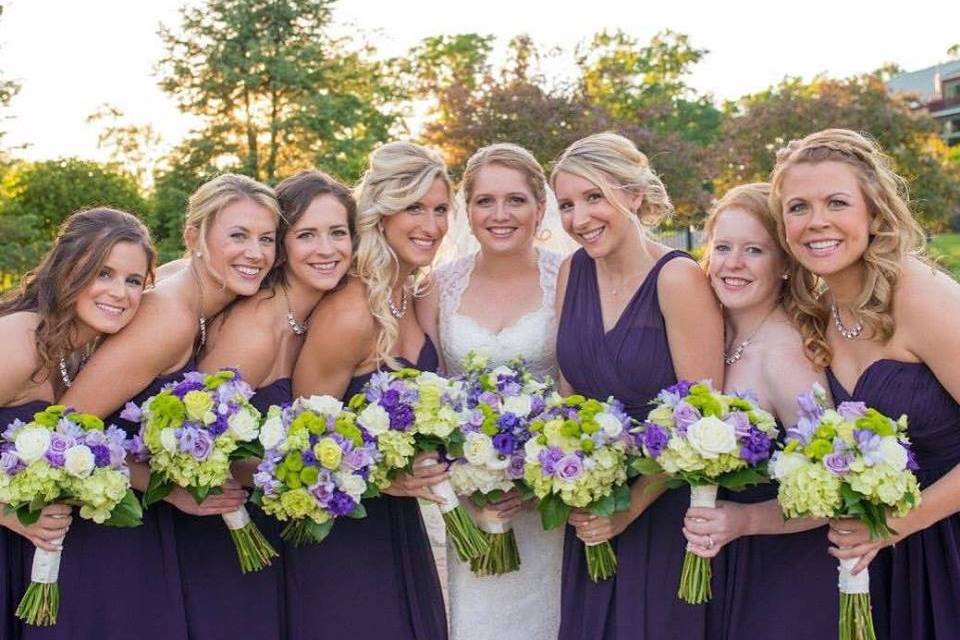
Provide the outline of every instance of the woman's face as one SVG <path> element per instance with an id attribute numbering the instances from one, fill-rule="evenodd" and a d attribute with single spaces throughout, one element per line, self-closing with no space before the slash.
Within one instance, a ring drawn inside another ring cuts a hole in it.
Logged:
<path id="1" fill-rule="evenodd" d="M 786 240 L 789 249 L 803 267 L 816 274 L 827 277 L 841 272 L 859 263 L 869 243 L 871 217 L 856 170 L 844 162 L 824 161 L 816 163 L 800 163 L 788 168 L 783 178 L 780 195 Z"/>
<path id="2" fill-rule="evenodd" d="M 349 268 L 352 256 L 352 247 L 347 210 L 333 195 L 325 194 L 315 198 L 292 227 L 288 229 L 284 237 L 284 245 L 286 256 L 286 269 L 289 276 L 318 291 L 328 291 L 336 287 Z"/>
<path id="3" fill-rule="evenodd" d="M 148 266 L 148 257 L 142 246 L 131 242 L 117 242 L 110 251 L 104 263 L 90 284 L 78 295 L 75 305 L 78 321 L 98 334 L 112 334 L 118 332 L 132 320 L 139 306 L 146 282 Z"/>
<path id="4" fill-rule="evenodd" d="M 711 284 L 720 302 L 728 309 L 737 310 L 754 307 L 769 307 L 779 300 L 784 280 L 786 260 L 776 241 L 757 218 L 745 210 L 737 207 L 730 207 L 719 213 L 709 239 L 710 253 L 708 273 Z"/>
<path id="5" fill-rule="evenodd" d="M 252 200 L 244 198 L 230 203 L 217 214 L 207 228 L 206 255 L 202 256 L 202 261 L 213 279 L 221 283 L 226 289 L 239 296 L 248 296 L 257 292 L 263 279 L 274 263 L 276 250 L 275 242 L 277 222 L 273 212 Z"/>
<path id="6" fill-rule="evenodd" d="M 427 193 L 418 201 L 410 205 L 406 209 L 382 218 L 383 235 L 401 263 L 413 268 L 424 267 L 431 264 L 448 227 L 448 215 L 450 208 L 449 186 L 442 178 L 436 178 Z"/>
<path id="7" fill-rule="evenodd" d="M 557 174 L 554 185 L 562 224 L 566 232 L 587 251 L 588 255 L 595 259 L 607 256 L 617 248 L 628 234 L 636 232 L 636 223 L 628 217 L 604 196 L 602 190 L 590 180 L 570 173 L 561 171 Z M 616 190 L 615 195 L 618 200 L 618 204 L 631 211 L 639 207 L 643 196 L 634 196 L 622 190 Z"/>
<path id="8" fill-rule="evenodd" d="M 468 206 L 468 213 L 471 230 L 485 252 L 507 254 L 528 250 L 532 245 L 544 211 L 544 205 L 536 200 L 522 172 L 496 164 L 488 164 L 480 169 L 475 177 L 472 194 Z"/>

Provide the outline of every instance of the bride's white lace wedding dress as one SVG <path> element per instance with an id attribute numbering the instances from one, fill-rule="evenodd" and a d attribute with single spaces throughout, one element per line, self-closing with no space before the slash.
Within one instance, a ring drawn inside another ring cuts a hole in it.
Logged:
<path id="1" fill-rule="evenodd" d="M 559 626 L 560 584 L 563 538 L 563 527 L 543 532 L 537 510 L 531 509 L 520 512 L 512 522 L 521 559 L 520 571 L 499 576 L 477 577 L 471 573 L 469 564 L 461 562 L 448 541 L 448 582 L 451 640 L 551 640 L 556 638 Z M 556 321 L 554 308 L 557 274 L 563 256 L 540 249 L 538 257 L 542 303 L 539 308 L 521 317 L 513 324 L 495 333 L 459 311 L 462 294 L 467 288 L 477 254 L 468 255 L 440 268 L 436 273 L 439 290 L 439 332 L 440 348 L 447 375 L 461 374 L 463 359 L 470 350 L 488 353 L 493 365 L 504 364 L 518 356 L 524 357 L 531 372 L 538 377 L 549 376 L 557 380 L 555 349 Z"/>

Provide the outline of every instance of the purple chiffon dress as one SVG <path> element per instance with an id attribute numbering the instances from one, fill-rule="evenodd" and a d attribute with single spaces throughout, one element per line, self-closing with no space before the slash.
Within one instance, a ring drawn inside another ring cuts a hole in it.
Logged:
<path id="1" fill-rule="evenodd" d="M 689 489 L 683 488 L 666 491 L 622 533 L 611 541 L 618 558 L 618 571 L 612 579 L 594 584 L 588 576 L 583 543 L 575 536 L 573 527 L 567 527 L 564 548 L 560 640 L 699 640 L 709 637 L 706 607 L 685 604 L 676 597 L 684 555 L 683 518 L 689 503 Z M 558 328 L 557 355 L 561 372 L 576 393 L 604 400 L 611 395 L 623 402 L 629 415 L 644 420 L 649 410 L 649 403 L 660 390 L 677 382 L 657 293 L 658 275 L 665 264 L 672 259 L 692 259 L 681 251 L 672 251 L 659 258 L 611 330 L 604 332 L 595 263 L 581 248 L 572 256 L 569 277 Z M 722 555 L 713 561 L 715 598 L 723 581 Z"/>
<path id="2" fill-rule="evenodd" d="M 117 528 L 99 525 L 74 515 L 71 527 L 65 539 L 59 575 L 60 605 L 57 625 L 45 627 L 23 625 L 22 639 L 29 640 L 182 640 L 188 638 L 173 524 L 173 507 L 164 501 L 144 510 L 142 526 L 130 528 Z M 138 405 L 161 390 L 162 386 L 180 377 L 195 366 L 192 361 L 178 372 L 159 377 L 131 400 Z M 139 433 L 139 425 L 120 418 L 119 412 L 103 420 L 107 424 L 117 424 L 130 434 Z M 24 556 L 24 567 L 31 567 L 32 550 Z M 29 571 L 25 570 L 25 580 L 29 580 Z"/>
<path id="3" fill-rule="evenodd" d="M 878 640 L 943 640 L 960 638 L 960 514 L 953 514 L 881 551 L 870 566 L 871 597 Z M 916 473 L 921 489 L 930 486 L 960 463 L 960 405 L 940 383 L 926 364 L 881 359 L 866 367 L 851 392 L 847 391 L 828 368 L 827 375 L 835 402 L 860 401 L 894 419 L 905 413 L 909 420 L 908 433 L 919 469 Z"/>
<path id="4" fill-rule="evenodd" d="M 324 542 L 297 547 L 288 546 L 285 551 L 289 640 L 446 640 L 447 626 L 441 589 L 430 545 L 416 499 L 382 495 L 364 503 L 368 517 L 360 520 L 340 519 Z M 434 371 L 438 365 L 438 354 L 428 337 L 415 364 L 399 359 L 405 366 Z M 365 374 L 352 379 L 343 397 L 345 401 L 360 391 L 372 374 Z"/>
<path id="5" fill-rule="evenodd" d="M 274 558 L 269 567 L 243 575 L 228 528 L 221 516 L 194 516 L 174 509 L 173 519 L 189 636 L 193 640 L 248 637 L 266 640 L 281 640 L 286 637 L 283 627 L 283 558 Z M 251 401 L 263 414 L 271 404 L 283 404 L 291 402 L 291 382 L 285 377 L 257 390 Z M 268 517 L 254 504 L 248 503 L 246 507 L 253 521 L 278 552 L 282 549 L 277 521 Z"/>
<path id="6" fill-rule="evenodd" d="M 15 612 L 22 594 L 24 548 L 29 549 L 31 559 L 33 546 L 28 540 L 4 527 L 0 527 L 0 640 L 12 640 L 19 637 L 18 627 L 20 623 L 15 617 Z M 36 412 L 42 411 L 49 403 L 42 401 L 34 401 L 20 405 L 0 407 L 0 431 L 4 430 L 9 424 L 18 419 L 24 422 L 30 422 Z"/>

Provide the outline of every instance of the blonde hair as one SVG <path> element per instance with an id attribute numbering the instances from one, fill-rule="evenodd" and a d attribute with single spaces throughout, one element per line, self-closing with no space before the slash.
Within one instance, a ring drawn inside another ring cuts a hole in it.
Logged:
<path id="1" fill-rule="evenodd" d="M 865 135 L 847 129 L 827 129 L 791 142 L 777 153 L 776 164 L 771 174 L 770 206 L 775 216 L 780 243 L 786 246 L 785 226 L 781 190 L 784 177 L 791 167 L 802 163 L 841 162 L 853 168 L 871 216 L 868 245 L 862 256 L 865 272 L 864 286 L 850 307 L 873 338 L 886 343 L 896 330 L 892 314 L 893 296 L 905 256 L 922 253 L 925 235 L 909 209 L 906 181 L 894 171 L 891 160 L 875 141 Z M 825 285 L 821 278 L 794 261 L 791 283 L 791 304 L 787 309 L 801 333 L 811 361 L 819 368 L 830 364 L 833 353 L 825 337 L 830 313 L 823 296 Z"/>
<path id="2" fill-rule="evenodd" d="M 495 164 L 521 173 L 537 202 L 544 203 L 547 197 L 546 190 L 546 180 L 544 172 L 540 164 L 528 150 L 518 145 L 510 143 L 496 143 L 477 150 L 467 161 L 462 180 L 462 190 L 468 206 L 473 195 L 476 179 L 482 169 L 486 166 Z"/>
<path id="3" fill-rule="evenodd" d="M 401 212 L 424 197 L 436 179 L 442 179 L 450 192 L 451 184 L 442 156 L 435 150 L 408 142 L 392 142 L 382 146 L 371 153 L 368 168 L 354 191 L 357 204 L 357 246 L 354 273 L 367 288 L 370 310 L 379 328 L 373 356 L 376 367 L 385 362 L 394 369 L 399 366 L 391 354 L 399 335 L 398 322 L 390 312 L 389 303 L 393 284 L 399 273 L 399 262 L 397 256 L 384 237 L 380 223 L 383 218 Z"/>
<path id="4" fill-rule="evenodd" d="M 569 146 L 556 162 L 550 177 L 551 186 L 555 186 L 559 172 L 566 172 L 588 180 L 597 186 L 608 201 L 627 216 L 636 216 L 642 225 L 653 226 L 673 213 L 674 209 L 666 189 L 660 179 L 653 171 L 646 156 L 627 138 L 612 132 L 603 132 L 580 139 Z M 613 190 L 624 190 L 634 195 L 643 195 L 639 209 L 635 212 L 620 204 Z"/>

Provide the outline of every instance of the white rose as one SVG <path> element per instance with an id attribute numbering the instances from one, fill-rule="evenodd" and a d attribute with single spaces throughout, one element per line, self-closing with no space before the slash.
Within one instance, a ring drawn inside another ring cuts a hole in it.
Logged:
<path id="1" fill-rule="evenodd" d="M 302 402 L 305 406 L 316 413 L 328 415 L 337 415 L 343 409 L 343 403 L 338 399 L 329 395 L 314 395 Z"/>
<path id="2" fill-rule="evenodd" d="M 612 439 L 622 434 L 623 428 L 621 421 L 615 416 L 606 412 L 597 414 L 593 419 L 599 424 L 605 435 Z"/>
<path id="3" fill-rule="evenodd" d="M 545 447 L 536 441 L 535 437 L 529 440 L 524 444 L 525 456 L 525 463 L 537 463 L 539 454 Z"/>
<path id="4" fill-rule="evenodd" d="M 451 381 L 433 372 L 426 371 L 421 373 L 417 377 L 417 382 L 420 384 L 426 384 L 435 386 L 441 389 L 445 389 L 451 385 Z"/>
<path id="5" fill-rule="evenodd" d="M 67 472 L 76 477 L 85 478 L 92 472 L 95 467 L 95 458 L 90 448 L 85 445 L 75 445 L 66 450 L 64 455 L 65 459 L 64 467 Z"/>
<path id="6" fill-rule="evenodd" d="M 273 415 L 265 421 L 260 431 L 259 439 L 265 450 L 273 449 L 281 443 L 285 436 L 282 421 L 280 415 Z"/>
<path id="7" fill-rule="evenodd" d="M 167 428 L 160 431 L 160 442 L 164 450 L 170 453 L 174 453 L 178 450 L 178 445 L 175 434 L 175 429 L 171 428 Z"/>
<path id="8" fill-rule="evenodd" d="M 483 433 L 472 432 L 467 434 L 464 446 L 464 456 L 470 464 L 481 466 L 488 465 L 495 457 L 494 448 L 491 439 Z"/>
<path id="9" fill-rule="evenodd" d="M 491 373 L 495 377 L 499 377 L 504 376 L 511 377 L 517 374 L 516 372 L 510 368 L 504 365 L 500 365 L 493 369 Z"/>
<path id="10" fill-rule="evenodd" d="M 245 442 L 253 440 L 257 438 L 259 425 L 256 417 L 249 411 L 241 409 L 240 411 L 231 416 L 228 420 L 228 431 L 236 440 Z"/>
<path id="11" fill-rule="evenodd" d="M 512 413 L 519 417 L 525 417 L 531 412 L 531 398 L 527 395 L 521 395 L 519 396 L 512 396 L 506 397 L 503 401 L 503 411 Z"/>
<path id="12" fill-rule="evenodd" d="M 368 487 L 362 477 L 348 473 L 338 473 L 334 475 L 341 490 L 353 498 L 358 501 Z"/>
<path id="13" fill-rule="evenodd" d="M 24 427 L 17 435 L 15 441 L 15 446 L 17 454 L 27 465 L 43 457 L 50 445 L 50 431 L 44 428 L 34 427 Z"/>
<path id="14" fill-rule="evenodd" d="M 510 456 L 505 456 L 498 454 L 494 454 L 487 462 L 486 467 L 492 470 L 499 471 L 506 470 L 510 465 Z"/>
<path id="15" fill-rule="evenodd" d="M 390 417 L 386 410 L 378 404 L 370 404 L 358 415 L 357 422 L 374 436 L 378 436 L 389 430 L 390 422 Z"/>
<path id="16" fill-rule="evenodd" d="M 700 419 L 690 426 L 687 431 L 687 439 L 691 447 L 705 459 L 714 459 L 725 453 L 731 453 L 737 449 L 737 441 L 734 427 L 715 417 L 709 416 Z"/>
<path id="17" fill-rule="evenodd" d="M 779 480 L 786 479 L 800 468 L 808 464 L 807 460 L 802 454 L 790 452 L 775 451 L 771 457 L 768 469 L 771 478 Z"/>
<path id="18" fill-rule="evenodd" d="M 880 449 L 884 462 L 898 471 L 903 471 L 906 467 L 908 459 L 907 452 L 895 436 L 886 436 L 881 439 Z"/>

